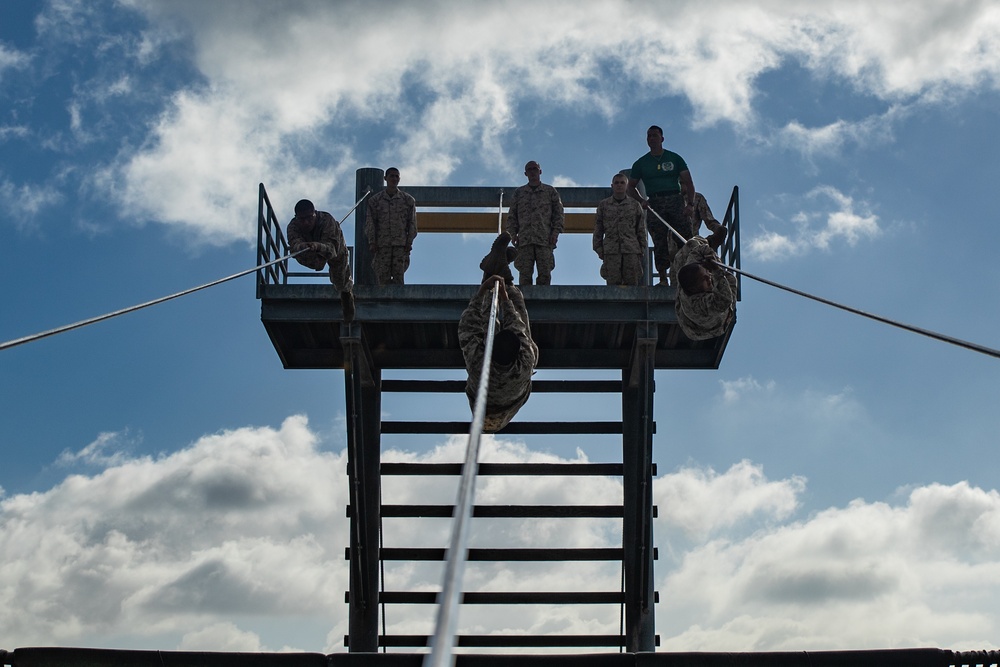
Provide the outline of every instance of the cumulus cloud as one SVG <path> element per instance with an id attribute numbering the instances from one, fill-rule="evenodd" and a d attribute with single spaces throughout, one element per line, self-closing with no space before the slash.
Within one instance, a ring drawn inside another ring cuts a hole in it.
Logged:
<path id="1" fill-rule="evenodd" d="M 765 228 L 760 234 L 752 237 L 748 245 L 748 253 L 760 261 L 775 261 L 804 255 L 813 250 L 828 250 L 835 241 L 843 241 L 852 247 L 863 239 L 870 239 L 879 236 L 878 216 L 872 212 L 867 201 L 859 201 L 831 186 L 819 186 L 806 194 L 800 204 L 804 207 L 791 215 L 785 226 L 789 223 L 795 228 L 792 232 L 784 233 Z"/>
<path id="2" fill-rule="evenodd" d="M 973 524 L 990 525 L 1000 509 L 1000 495 L 961 483 L 951 486 L 933 485 L 912 491 L 901 505 L 856 501 L 843 508 L 831 508 L 803 521 L 760 532 L 744 540 L 717 539 L 691 549 L 681 566 L 666 577 L 665 594 L 678 609 L 697 608 L 700 620 L 671 639 L 668 647 L 678 650 L 783 650 L 869 648 L 888 646 L 936 646 L 961 650 L 994 647 L 998 621 L 984 600 L 1000 581 L 1000 566 L 983 558 L 982 544 L 995 538 L 989 530 L 982 539 L 961 529 Z M 934 519 L 959 512 L 961 540 L 945 546 L 947 531 Z"/>
<path id="3" fill-rule="evenodd" d="M 519 130 L 534 123 L 524 109 L 559 110 L 613 118 L 626 99 L 684 98 L 692 107 L 696 126 L 730 123 L 746 134 L 770 133 L 754 107 L 761 75 L 790 64 L 888 105 L 886 113 L 867 119 L 843 118 L 816 128 L 795 120 L 775 129 L 775 141 L 812 155 L 854 142 L 892 136 L 893 109 L 919 99 L 941 99 L 949 92 L 997 86 L 997 9 L 989 3 L 970 2 L 946 9 L 927 1 L 896 8 L 857 2 L 795 3 L 775 0 L 764 7 L 735 3 L 707 14 L 695 3 L 680 3 L 668 17 L 648 3 L 586 2 L 569 12 L 557 5 L 533 8 L 537 21 L 511 24 L 517 3 L 495 3 L 487 7 L 446 3 L 396 4 L 385 10 L 391 21 L 374 21 L 361 4 L 330 5 L 312 0 L 282 3 L 280 10 L 267 3 L 132 1 L 124 5 L 144 16 L 149 25 L 121 39 L 138 64 L 147 63 L 179 41 L 190 45 L 190 63 L 202 77 L 171 94 L 138 151 L 129 144 L 101 181 L 132 217 L 173 225 L 210 244 L 254 237 L 248 183 L 267 182 L 275 192 L 310 193 L 314 199 L 346 198 L 353 166 L 391 161 L 405 168 L 409 182 L 443 183 L 462 165 L 519 173 L 510 157 L 518 147 Z M 57 34 L 60 25 L 77 41 L 86 38 L 89 13 L 82 3 L 64 2 L 38 19 L 42 34 Z M 757 246 L 764 255 L 789 247 L 784 236 L 771 232 Z M 108 82 L 109 92 L 141 89 L 139 82 L 118 77 Z M 260 38 L 259 25 L 268 25 L 267 40 Z M 792 248 L 801 250 L 804 241 L 793 239 Z"/>
<path id="4" fill-rule="evenodd" d="M 49 490 L 0 500 L 0 622 L 11 645 L 116 645 L 224 651 L 337 650 L 348 626 L 343 598 L 348 578 L 342 550 L 348 545 L 346 454 L 325 451 L 303 417 L 290 417 L 278 428 L 243 428 L 207 436 L 174 453 L 155 458 L 110 455 L 114 439 L 109 433 L 70 459 L 107 462 L 99 474 L 74 474 Z M 994 647 L 998 621 L 991 610 L 1000 584 L 1000 568 L 992 558 L 1000 539 L 1000 493 L 963 484 L 915 486 L 897 504 L 857 501 L 803 518 L 796 515 L 806 482 L 800 477 L 770 480 L 760 465 L 745 460 L 722 472 L 689 464 L 654 481 L 654 501 L 660 508 L 654 539 L 664 553 L 657 565 L 658 629 L 667 650 L 790 650 L 933 645 L 961 649 Z M 619 590 L 621 571 L 612 563 L 468 563 L 465 590 Z M 470 547 L 510 546 L 620 547 L 619 520 L 475 520 Z M 614 633 L 618 623 L 618 609 L 473 607 L 462 607 L 462 632 Z M 615 504 L 622 500 L 619 478 L 480 478 L 476 504 Z M 385 478 L 383 504 L 452 504 L 456 478 Z M 447 545 L 448 519 L 386 519 L 382 528 L 385 547 Z M 385 590 L 438 590 L 441 563 L 389 562 L 385 569 Z M 569 459 L 530 449 L 523 443 L 489 437 L 483 443 L 483 461 L 584 462 L 584 453 Z M 455 437 L 422 454 L 395 449 L 384 452 L 385 461 L 455 462 L 464 459 L 464 438 Z M 420 605 L 388 608 L 389 633 L 430 633 L 433 615 Z"/>

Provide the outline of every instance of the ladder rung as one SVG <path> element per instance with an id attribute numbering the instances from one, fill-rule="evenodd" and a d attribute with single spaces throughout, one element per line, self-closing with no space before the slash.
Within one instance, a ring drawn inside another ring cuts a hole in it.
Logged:
<path id="1" fill-rule="evenodd" d="M 624 600 L 624 593 L 618 591 L 602 592 L 576 592 L 467 592 L 462 594 L 461 604 L 479 604 L 484 605 L 507 604 L 621 604 Z M 435 604 L 439 593 L 432 591 L 382 591 L 379 596 L 380 602 L 388 604 Z"/>
<path id="2" fill-rule="evenodd" d="M 611 505 L 592 505 L 574 506 L 560 505 L 552 506 L 530 505 L 489 505 L 474 507 L 473 516 L 480 518 L 621 518 L 625 515 L 623 506 Z M 454 505 L 383 505 L 381 517 L 390 518 L 417 517 L 440 518 L 449 518 L 453 517 Z M 658 505 L 652 507 L 652 518 L 658 518 Z M 346 505 L 346 517 L 351 518 L 352 506 Z"/>
<path id="3" fill-rule="evenodd" d="M 622 434 L 622 421 L 564 422 L 539 422 L 512 422 L 499 432 L 506 434 Z M 382 421 L 380 431 L 384 434 L 457 434 L 468 433 L 470 429 L 470 422 L 463 421 L 457 422 L 388 421 Z"/>
<path id="4" fill-rule="evenodd" d="M 472 548 L 467 551 L 467 561 L 510 562 L 521 561 L 544 562 L 605 561 L 620 561 L 623 556 L 623 548 Z M 396 547 L 380 549 L 380 558 L 384 561 L 435 561 L 440 562 L 446 559 L 446 548 Z M 653 560 L 658 560 L 658 548 L 653 548 Z M 350 546 L 345 551 L 345 560 L 350 560 Z"/>
<path id="5" fill-rule="evenodd" d="M 625 646 L 626 639 L 625 635 L 605 635 L 588 634 L 584 635 L 457 635 L 455 639 L 457 647 L 561 647 L 565 648 L 582 647 L 618 647 Z M 429 635 L 378 635 L 379 646 L 389 647 L 427 647 L 430 639 Z M 349 648 L 349 637 L 344 635 L 344 646 Z M 654 641 L 656 646 L 660 646 L 660 638 L 657 634 Z"/>
<path id="6" fill-rule="evenodd" d="M 532 384 L 532 393 L 620 393 L 622 389 L 622 382 L 618 380 L 534 380 Z M 381 389 L 382 393 L 391 392 L 420 393 L 461 393 L 465 391 L 466 385 L 466 380 L 392 380 L 388 379 L 381 382 Z"/>
<path id="7" fill-rule="evenodd" d="M 578 561 L 618 561 L 622 559 L 623 548 L 470 548 L 467 557 L 467 561 L 495 561 L 500 562 L 523 561 L 550 561 L 555 562 Z M 445 561 L 447 549 L 440 548 L 381 548 L 381 560 L 416 561 Z M 349 559 L 349 549 L 347 555 Z"/>
<path id="8" fill-rule="evenodd" d="M 484 518 L 620 518 L 624 516 L 624 509 L 621 505 L 478 505 L 473 507 L 473 517 Z M 425 517 L 452 518 L 454 510 L 454 505 L 382 505 L 382 516 L 391 518 L 412 517 Z M 350 506 L 348 506 L 348 517 L 350 514 Z"/>
<path id="9" fill-rule="evenodd" d="M 478 476 L 494 475 L 517 476 L 622 476 L 624 468 L 623 464 L 617 463 L 479 463 Z M 381 475 L 462 475 L 463 463 L 424 463 L 402 462 L 384 462 L 380 464 Z M 652 475 L 657 476 L 656 464 L 652 464 Z"/>

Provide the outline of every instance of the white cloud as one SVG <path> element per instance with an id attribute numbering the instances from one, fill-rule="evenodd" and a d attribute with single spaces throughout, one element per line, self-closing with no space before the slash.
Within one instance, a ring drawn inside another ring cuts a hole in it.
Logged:
<path id="1" fill-rule="evenodd" d="M 128 452 L 131 448 L 127 431 L 122 433 L 110 432 L 101 433 L 95 440 L 76 453 L 66 450 L 61 453 L 56 462 L 59 466 L 71 466 L 78 463 L 95 466 L 109 467 L 123 464 L 129 461 L 130 457 Z"/>
<path id="2" fill-rule="evenodd" d="M 702 5 L 680 3 L 667 17 L 656 4 L 590 2 L 567 9 L 559 5 L 532 8 L 534 21 L 512 23 L 520 5 L 388 4 L 375 21 L 362 4 L 329 5 L 312 1 L 283 3 L 280 11 L 268 3 L 136 2 L 128 3 L 152 21 L 133 49 L 137 54 L 189 35 L 193 62 L 206 79 L 174 95 L 140 151 L 123 153 L 124 168 L 112 172 L 120 182 L 114 189 L 132 214 L 180 227 L 211 243 L 253 238 L 252 201 L 247 184 L 263 181 L 289 201 L 305 192 L 320 200 L 351 188 L 344 180 L 358 163 L 392 162 L 405 168 L 409 182 L 442 183 L 461 165 L 517 170 L 506 155 L 518 149 L 518 127 L 534 123 L 524 108 L 569 110 L 612 118 L 629 99 L 680 96 L 693 105 L 697 125 L 731 122 L 749 133 L 768 132 L 753 107 L 761 74 L 796 63 L 815 75 L 892 104 L 885 115 L 859 120 L 844 118 L 814 129 L 795 121 L 778 130 L 777 139 L 812 155 L 852 142 L 890 135 L 894 106 L 921 96 L 942 99 L 942 92 L 996 86 L 1000 64 L 996 42 L 998 10 L 985 2 L 945 8 L 929 1 L 897 8 L 858 2 L 797 3 L 778 1 L 763 7 L 725 2 L 709 14 Z M 83 30 L 82 10 L 47 13 L 47 26 L 61 17 L 76 31 Z M 773 253 L 781 239 L 771 238 L 758 249 Z M 268 25 L 267 39 L 261 39 L 258 25 Z"/>
<path id="3" fill-rule="evenodd" d="M 338 650 L 346 627 L 347 568 L 342 555 L 347 543 L 345 455 L 324 452 L 302 417 L 291 417 L 278 429 L 244 428 L 208 436 L 169 456 L 123 460 L 104 454 L 108 467 L 94 476 L 74 475 L 47 491 L 0 500 L 0 622 L 13 646 L 113 644 L 194 650 Z M 769 481 L 761 467 L 745 460 L 722 473 L 690 465 L 654 480 L 654 501 L 660 508 L 654 539 L 664 553 L 657 565 L 658 629 L 665 650 L 791 650 L 935 645 L 963 649 L 991 648 L 1000 626 L 992 605 L 1000 587 L 1000 569 L 993 556 L 1000 541 L 1000 493 L 963 484 L 916 486 L 898 505 L 857 501 L 800 520 L 794 517 L 806 484 L 800 477 Z M 466 590 L 618 590 L 621 572 L 614 564 L 472 563 L 466 569 Z M 620 546 L 621 534 L 618 520 L 475 520 L 469 546 Z M 499 631 L 605 633 L 617 628 L 617 609 L 463 607 L 460 626 L 466 633 Z M 622 494 L 618 478 L 482 478 L 478 483 L 477 504 L 614 504 Z M 387 477 L 383 503 L 453 503 L 456 479 Z M 384 519 L 385 546 L 441 546 L 447 543 L 449 521 Z M 440 563 L 392 562 L 386 564 L 386 590 L 437 590 L 441 574 Z M 487 437 L 483 443 L 483 461 L 565 461 L 515 442 Z M 389 632 L 430 633 L 433 615 L 425 607 L 388 608 Z M 385 460 L 462 461 L 465 438 L 456 436 L 426 454 L 389 450 Z"/>
<path id="4" fill-rule="evenodd" d="M 30 56 L 23 52 L 8 47 L 0 43 L 0 81 L 5 70 L 12 69 L 25 68 L 30 61 Z"/>
<path id="5" fill-rule="evenodd" d="M 1000 567 L 982 551 L 983 543 L 996 539 L 994 522 L 1000 507 L 1000 494 L 959 484 L 949 487 L 933 485 L 915 490 L 902 506 L 857 501 L 844 508 L 832 508 L 804 521 L 760 532 L 744 540 L 717 539 L 691 549 L 680 568 L 667 577 L 664 593 L 676 609 L 696 608 L 700 623 L 687 628 L 667 644 L 671 650 L 791 650 L 929 646 L 962 650 L 993 648 L 999 620 L 987 601 L 1000 584 Z M 956 512 L 964 518 L 958 530 L 945 530 L 935 518 Z M 992 526 L 974 536 L 961 528 Z M 960 532 L 957 542 L 946 539 Z"/>
<path id="6" fill-rule="evenodd" d="M 0 177 L 0 207 L 6 213 L 6 217 L 15 221 L 18 228 L 22 230 L 29 229 L 34 218 L 45 209 L 59 203 L 64 199 L 61 192 L 51 185 L 35 185 L 27 183 L 17 185 L 8 179 Z"/>
<path id="7" fill-rule="evenodd" d="M 878 216 L 872 212 L 867 201 L 859 201 L 831 186 L 819 186 L 806 194 L 802 206 L 811 206 L 812 210 L 803 209 L 791 214 L 790 221 L 794 223 L 795 231 L 787 235 L 770 229 L 763 229 L 760 235 L 751 237 L 748 244 L 748 254 L 762 261 L 776 261 L 804 255 L 813 250 L 827 250 L 836 241 L 843 240 L 850 246 L 854 246 L 861 240 L 874 238 L 882 234 L 878 224 Z"/>

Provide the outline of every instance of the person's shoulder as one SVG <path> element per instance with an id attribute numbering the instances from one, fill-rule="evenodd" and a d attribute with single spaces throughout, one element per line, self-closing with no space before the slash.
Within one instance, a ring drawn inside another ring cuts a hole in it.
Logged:
<path id="1" fill-rule="evenodd" d="M 335 218 L 329 212 L 323 211 L 316 211 L 317 218 L 317 222 L 322 223 L 337 222 Z"/>
<path id="2" fill-rule="evenodd" d="M 405 201 L 414 205 L 416 202 L 414 197 L 404 190 L 400 189 L 398 191 L 401 195 Z"/>

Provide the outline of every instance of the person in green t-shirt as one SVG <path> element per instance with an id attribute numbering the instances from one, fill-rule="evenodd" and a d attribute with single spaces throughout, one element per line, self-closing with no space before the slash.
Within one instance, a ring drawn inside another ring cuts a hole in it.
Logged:
<path id="1" fill-rule="evenodd" d="M 650 151 L 633 164 L 628 185 L 629 195 L 636 199 L 647 209 L 653 208 L 670 226 L 687 239 L 694 235 L 693 220 L 695 197 L 695 190 L 689 169 L 684 159 L 678 154 L 663 148 L 663 130 L 654 124 L 647 131 L 646 138 Z M 654 261 L 660 284 L 666 284 L 666 277 L 672 258 L 682 244 L 655 215 L 647 215 L 647 226 L 654 245 Z M 637 185 L 642 181 L 648 197 L 644 197 L 638 192 Z"/>

